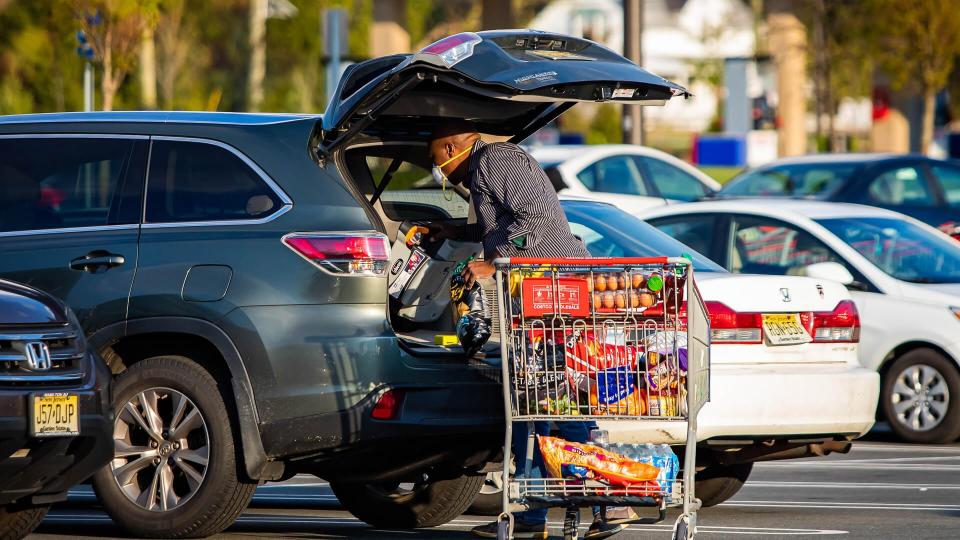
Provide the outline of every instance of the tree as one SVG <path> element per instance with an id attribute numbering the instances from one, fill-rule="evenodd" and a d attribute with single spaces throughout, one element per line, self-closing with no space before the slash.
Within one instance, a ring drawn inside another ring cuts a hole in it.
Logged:
<path id="1" fill-rule="evenodd" d="M 922 93 L 924 104 L 922 128 L 922 152 L 927 153 L 933 137 L 936 94 L 946 86 L 960 50 L 960 12 L 955 3 L 938 0 L 867 0 L 878 32 L 877 61 L 890 77 L 894 88 L 914 88 Z"/>
<path id="2" fill-rule="evenodd" d="M 117 92 L 136 62 L 144 29 L 155 25 L 158 8 L 158 0 L 74 0 L 75 11 L 82 29 L 94 47 L 96 61 L 101 65 L 101 83 L 102 109 L 108 111 L 112 110 Z"/>

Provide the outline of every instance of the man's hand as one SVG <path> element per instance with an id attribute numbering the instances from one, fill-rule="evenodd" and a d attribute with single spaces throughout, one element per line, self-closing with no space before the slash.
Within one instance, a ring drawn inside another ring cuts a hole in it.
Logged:
<path id="1" fill-rule="evenodd" d="M 495 272 L 495 266 L 490 262 L 483 260 L 476 260 L 469 263 L 462 273 L 462 275 L 466 281 L 466 290 L 469 290 L 478 279 L 491 277 Z"/>
<path id="2" fill-rule="evenodd" d="M 429 235 L 430 240 L 434 241 L 438 241 L 446 239 L 457 239 L 460 235 L 460 228 L 454 225 L 444 222 L 434 222 L 427 225 L 430 230 Z"/>

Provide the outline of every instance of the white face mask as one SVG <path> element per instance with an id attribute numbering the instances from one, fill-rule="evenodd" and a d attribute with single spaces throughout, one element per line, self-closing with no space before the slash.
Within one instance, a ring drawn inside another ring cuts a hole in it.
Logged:
<path id="1" fill-rule="evenodd" d="M 448 178 L 442 169 L 447 165 L 470 151 L 473 148 L 470 146 L 446 161 L 439 165 L 434 164 L 431 171 L 433 179 L 445 189 Z"/>

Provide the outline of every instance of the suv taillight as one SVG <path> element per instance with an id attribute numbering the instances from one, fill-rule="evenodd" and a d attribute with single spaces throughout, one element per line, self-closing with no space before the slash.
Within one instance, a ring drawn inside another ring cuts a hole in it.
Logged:
<path id="1" fill-rule="evenodd" d="M 711 325 L 711 343 L 720 344 L 744 343 L 754 344 L 762 342 L 762 318 L 760 314 L 752 313 L 738 313 L 721 302 L 713 301 L 705 301 L 705 306 L 708 312 Z"/>
<path id="2" fill-rule="evenodd" d="M 859 342 L 860 330 L 860 322 L 857 308 L 853 300 L 845 300 L 838 303 L 833 312 L 823 312 L 813 313 L 808 316 L 812 316 L 812 327 L 808 326 L 811 330 L 811 334 L 814 342 L 845 342 L 854 343 Z M 801 319 L 806 323 L 807 316 Z"/>
<path id="3" fill-rule="evenodd" d="M 370 276 L 384 276 L 389 258 L 389 245 L 387 237 L 379 233 L 292 233 L 283 237 L 284 244 L 306 259 L 325 271 L 335 274 Z"/>
<path id="4" fill-rule="evenodd" d="M 419 51 L 416 55 L 417 59 L 438 65 L 442 65 L 448 68 L 471 56 L 477 43 L 483 41 L 480 36 L 471 32 L 464 32 L 444 38 L 429 45 Z"/>

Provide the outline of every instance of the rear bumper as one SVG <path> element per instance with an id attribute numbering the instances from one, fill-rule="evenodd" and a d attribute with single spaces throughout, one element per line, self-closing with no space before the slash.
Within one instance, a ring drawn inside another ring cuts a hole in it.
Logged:
<path id="1" fill-rule="evenodd" d="M 701 441 L 716 438 L 735 438 L 759 440 L 809 437 L 857 437 L 866 433 L 873 425 L 879 392 L 879 375 L 874 371 L 851 364 L 787 365 L 733 365 L 713 364 L 711 376 L 710 402 L 705 405 L 698 418 L 697 439 Z M 639 423 L 602 422 L 603 428 L 609 430 L 611 440 L 622 442 L 645 442 L 681 444 L 686 440 L 687 422 L 644 421 Z"/>
<path id="2" fill-rule="evenodd" d="M 263 440 L 268 451 L 289 457 L 284 460 L 296 470 L 310 472 L 326 479 L 370 482 L 409 478 L 420 473 L 458 476 L 463 470 L 478 470 L 501 451 L 504 426 L 501 387 L 493 382 L 486 384 L 452 384 L 444 387 L 392 386 L 380 388 L 358 404 L 345 411 L 283 421 L 263 426 Z M 388 388 L 402 394 L 402 403 L 394 419 L 376 420 L 371 414 L 379 398 Z M 308 437 L 292 437 L 291 433 L 305 433 Z M 317 451 L 318 444 L 325 448 Z"/>
<path id="3" fill-rule="evenodd" d="M 113 457 L 113 414 L 109 404 L 109 373 L 100 359 L 92 356 L 88 365 L 96 366 L 80 387 L 0 388 L 0 505 L 18 501 L 30 504 L 46 504 L 64 500 L 68 489 L 86 479 Z M 28 419 L 31 394 L 49 391 L 77 393 L 80 412 L 80 435 L 75 437 L 34 438 L 29 436 Z"/>

